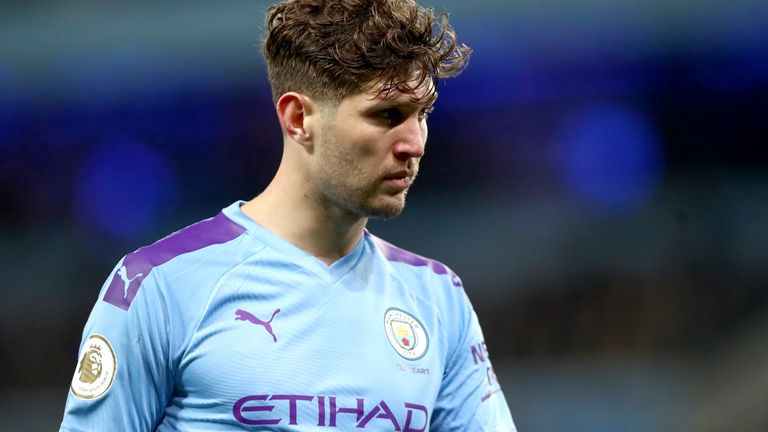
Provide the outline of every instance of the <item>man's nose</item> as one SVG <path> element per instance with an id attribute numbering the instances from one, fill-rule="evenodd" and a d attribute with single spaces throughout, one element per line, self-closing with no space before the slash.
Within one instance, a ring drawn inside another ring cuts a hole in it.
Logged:
<path id="1" fill-rule="evenodd" d="M 424 154 L 427 135 L 427 129 L 426 125 L 416 117 L 408 119 L 400 125 L 398 132 L 397 141 L 394 150 L 397 158 L 403 160 L 414 158 L 421 158 Z"/>

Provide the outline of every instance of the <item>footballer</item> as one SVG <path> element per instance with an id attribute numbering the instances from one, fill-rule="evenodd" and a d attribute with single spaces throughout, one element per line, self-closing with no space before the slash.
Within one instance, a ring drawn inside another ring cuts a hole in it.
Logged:
<path id="1" fill-rule="evenodd" d="M 286 0 L 268 8 L 263 46 L 276 113 L 283 134 L 282 160 L 270 184 L 251 200 L 234 202 L 217 214 L 122 257 L 102 288 L 85 328 L 61 426 L 62 431 L 450 431 L 516 431 L 509 408 L 493 372 L 481 328 L 458 276 L 443 264 L 396 247 L 365 229 L 369 218 L 390 218 L 400 214 L 419 170 L 428 135 L 427 120 L 436 100 L 438 80 L 458 75 L 467 64 L 471 50 L 457 40 L 446 14 L 438 15 L 410 0 Z"/>

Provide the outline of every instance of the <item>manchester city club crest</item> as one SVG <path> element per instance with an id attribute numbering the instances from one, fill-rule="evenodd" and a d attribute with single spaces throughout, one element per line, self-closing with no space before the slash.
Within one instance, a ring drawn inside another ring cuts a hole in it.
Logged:
<path id="1" fill-rule="evenodd" d="M 404 358 L 410 360 L 416 360 L 422 357 L 426 353 L 428 346 L 428 340 L 426 331 L 418 319 L 409 313 L 395 308 L 391 308 L 386 311 L 384 319 L 385 329 L 388 340 L 397 353 Z"/>
<path id="2" fill-rule="evenodd" d="M 400 346 L 402 348 L 409 351 L 413 349 L 415 345 L 416 339 L 412 326 L 406 322 L 397 320 L 393 320 L 390 322 L 391 330 L 395 336 L 396 341 Z"/>
<path id="3" fill-rule="evenodd" d="M 81 351 L 78 364 L 71 383 L 71 392 L 80 399 L 96 399 L 103 395 L 110 388 L 114 378 L 117 366 L 114 350 L 108 340 L 103 335 L 93 334 L 88 338 Z"/>

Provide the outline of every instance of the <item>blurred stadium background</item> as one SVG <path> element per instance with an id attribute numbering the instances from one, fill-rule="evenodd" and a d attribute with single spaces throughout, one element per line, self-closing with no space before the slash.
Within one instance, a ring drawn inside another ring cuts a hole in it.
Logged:
<path id="1" fill-rule="evenodd" d="M 466 74 L 442 84 L 422 174 L 400 219 L 371 223 L 371 230 L 402 246 L 445 262 L 461 275 L 483 323 L 489 348 L 519 429 L 528 432 L 768 431 L 768 155 L 768 1 L 676 1 L 454 0 L 426 3 L 451 12 L 459 37 L 476 50 Z M 234 200 L 252 198 L 267 183 L 279 162 L 280 142 L 258 44 L 266 1 L 3 1 L 0 5 L 0 404 L 0 430 L 55 430 L 60 420 L 82 328 L 104 279 L 120 256 L 217 211 Z"/>

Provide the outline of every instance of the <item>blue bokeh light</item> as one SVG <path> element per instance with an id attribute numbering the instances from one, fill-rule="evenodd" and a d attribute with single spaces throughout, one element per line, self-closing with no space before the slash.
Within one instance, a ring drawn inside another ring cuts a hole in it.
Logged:
<path id="1" fill-rule="evenodd" d="M 645 200 L 653 191 L 663 173 L 663 152 L 661 142 L 650 120 L 643 114 L 627 106 L 613 105 L 596 105 L 577 110 L 566 116 L 560 127 L 556 145 L 556 164 L 567 189 L 586 202 L 599 208 L 614 209 L 629 208 Z"/>
<path id="2" fill-rule="evenodd" d="M 151 147 L 139 141 L 121 137 L 113 137 L 102 142 L 80 165 L 75 186 L 76 213 L 81 222 L 102 232 L 121 238 L 127 238 L 134 235 L 146 233 L 164 217 L 173 211 L 178 200 L 178 181 L 174 167 L 159 153 Z"/>

